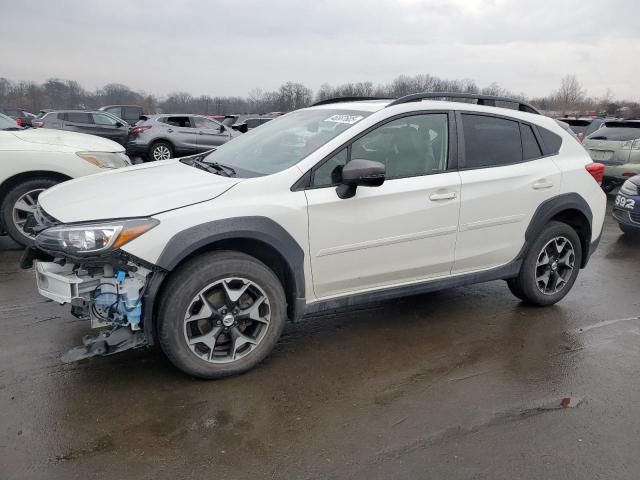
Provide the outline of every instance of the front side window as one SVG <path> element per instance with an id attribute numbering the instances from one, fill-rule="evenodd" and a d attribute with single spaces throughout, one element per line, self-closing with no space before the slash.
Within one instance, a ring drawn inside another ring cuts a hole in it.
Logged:
<path id="1" fill-rule="evenodd" d="M 522 162 L 522 146 L 518 122 L 495 117 L 477 115 L 463 114 L 462 119 L 465 148 L 465 168 L 478 168 L 507 165 Z"/>
<path id="2" fill-rule="evenodd" d="M 331 109 L 320 108 L 295 111 L 279 117 L 258 128 L 252 130 L 219 147 L 204 159 L 205 162 L 216 162 L 233 167 L 238 171 L 239 176 L 258 176 L 272 174 L 286 169 L 296 164 L 337 136 L 357 123 L 372 112 L 338 109 Z"/>
<path id="3" fill-rule="evenodd" d="M 362 159 L 380 162 L 385 165 L 387 179 L 425 175 L 442 172 L 447 169 L 448 149 L 448 123 L 447 114 L 439 113 L 407 116 L 394 120 L 376 128 L 352 143 L 350 157 L 348 157 L 346 148 L 326 161 L 315 170 L 312 183 L 315 187 L 336 185 L 340 183 L 342 167 L 351 159 Z"/>
<path id="4" fill-rule="evenodd" d="M 96 125 L 107 126 L 115 126 L 116 122 L 114 118 L 107 115 L 103 114 L 94 113 L 93 115 L 92 113 L 93 121 Z"/>
<path id="5" fill-rule="evenodd" d="M 167 124 L 171 126 L 187 128 L 192 128 L 192 125 L 190 121 L 189 117 L 181 116 L 175 116 L 171 117 L 163 117 L 157 120 L 160 122 Z"/>

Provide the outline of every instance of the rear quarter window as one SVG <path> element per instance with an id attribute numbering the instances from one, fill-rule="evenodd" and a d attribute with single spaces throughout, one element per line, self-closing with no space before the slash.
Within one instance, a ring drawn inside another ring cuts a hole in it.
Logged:
<path id="1" fill-rule="evenodd" d="M 541 147 L 544 155 L 556 155 L 558 154 L 562 144 L 562 138 L 558 135 L 546 129 L 541 127 L 537 127 L 539 133 L 542 141 Z"/>

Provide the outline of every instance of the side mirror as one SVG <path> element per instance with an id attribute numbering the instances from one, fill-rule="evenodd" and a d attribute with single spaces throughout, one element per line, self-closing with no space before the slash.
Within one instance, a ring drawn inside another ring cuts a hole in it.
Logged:
<path id="1" fill-rule="evenodd" d="M 225 126 L 221 124 L 219 127 L 219 132 L 221 132 L 221 133 L 225 131 Z"/>
<path id="2" fill-rule="evenodd" d="M 386 174 L 385 165 L 379 162 L 375 161 L 360 159 L 353 159 L 344 166 L 342 170 L 342 183 L 337 187 L 336 192 L 339 198 L 344 199 L 350 198 L 354 196 L 358 186 L 378 187 L 384 183 Z"/>
<path id="3" fill-rule="evenodd" d="M 115 126 L 117 127 L 115 128 L 120 128 L 124 126 L 124 124 L 120 122 L 116 122 Z"/>

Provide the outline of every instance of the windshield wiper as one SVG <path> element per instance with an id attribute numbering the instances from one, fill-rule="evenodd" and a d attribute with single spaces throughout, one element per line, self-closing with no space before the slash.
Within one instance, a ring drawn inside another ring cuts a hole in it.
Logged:
<path id="1" fill-rule="evenodd" d="M 221 164 L 217 162 L 201 162 L 216 169 L 221 172 L 224 172 L 225 176 L 236 176 L 236 170 L 231 167 L 227 165 Z"/>

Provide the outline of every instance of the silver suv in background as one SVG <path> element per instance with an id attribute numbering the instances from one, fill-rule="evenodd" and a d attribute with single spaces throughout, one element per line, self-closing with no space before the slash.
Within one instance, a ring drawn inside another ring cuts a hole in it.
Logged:
<path id="1" fill-rule="evenodd" d="M 149 116 L 145 116 L 131 129 L 127 146 L 127 152 L 131 155 L 140 156 L 147 161 L 156 160 L 164 160 L 175 157 L 183 156 L 210 150 L 225 143 L 240 134 L 231 128 L 201 115 L 177 114 L 160 114 Z"/>
<path id="2" fill-rule="evenodd" d="M 598 130 L 586 137 L 583 143 L 594 162 L 605 164 L 605 170 L 602 188 L 607 193 L 622 185 L 626 180 L 640 173 L 640 121 L 634 120 L 618 120 L 614 121 L 607 121 Z"/>

